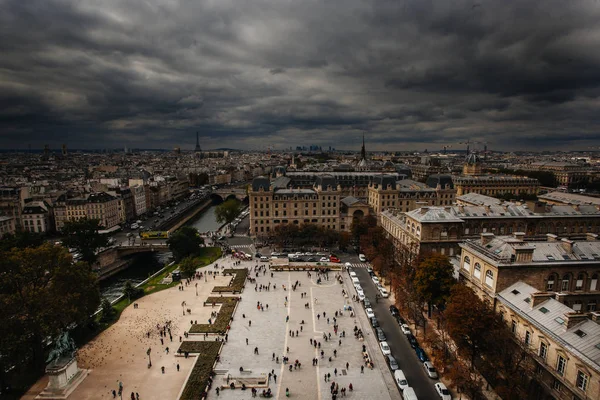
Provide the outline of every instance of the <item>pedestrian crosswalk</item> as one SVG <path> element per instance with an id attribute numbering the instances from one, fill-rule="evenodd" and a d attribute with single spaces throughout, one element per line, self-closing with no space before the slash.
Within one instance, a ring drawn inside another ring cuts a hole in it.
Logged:
<path id="1" fill-rule="evenodd" d="M 370 266 L 368 263 L 350 263 L 350 268 L 366 268 Z"/>
<path id="2" fill-rule="evenodd" d="M 248 244 L 246 245 L 231 245 L 230 247 L 234 249 L 254 248 L 252 244 Z"/>

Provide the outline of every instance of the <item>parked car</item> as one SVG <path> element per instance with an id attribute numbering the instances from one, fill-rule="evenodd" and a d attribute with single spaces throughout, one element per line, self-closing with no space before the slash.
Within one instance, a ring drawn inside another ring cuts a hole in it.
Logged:
<path id="1" fill-rule="evenodd" d="M 352 271 L 350 271 L 349 274 L 351 278 L 357 278 L 357 276 L 356 272 Z"/>
<path id="2" fill-rule="evenodd" d="M 395 317 L 399 315 L 399 311 L 397 307 L 393 305 L 390 305 L 389 309 L 391 314 Z"/>
<path id="3" fill-rule="evenodd" d="M 359 260 L 362 262 L 366 262 L 367 260 L 365 255 L 363 254 L 359 254 Z"/>
<path id="4" fill-rule="evenodd" d="M 418 358 L 421 362 L 424 362 L 428 361 L 428 358 L 424 350 L 421 348 L 417 346 L 415 349 L 416 354 Z"/>
<path id="5" fill-rule="evenodd" d="M 387 356 L 387 361 L 389 366 L 392 371 L 398 370 L 399 368 L 399 366 L 395 358 L 394 358 L 391 354 Z"/>
<path id="6" fill-rule="evenodd" d="M 370 322 L 373 328 L 378 328 L 379 326 L 379 325 L 378 321 L 376 317 L 372 317 L 371 319 L 370 317 Z"/>
<path id="7" fill-rule="evenodd" d="M 428 378 L 436 379 L 438 378 L 438 374 L 437 371 L 431 362 L 427 361 L 423 363 L 426 374 L 430 377 Z"/>
<path id="8" fill-rule="evenodd" d="M 329 260 L 330 261 L 335 263 L 339 263 L 342 261 L 338 258 L 333 256 L 331 256 Z"/>
<path id="9" fill-rule="evenodd" d="M 372 279 L 372 280 L 376 285 L 380 283 L 379 278 L 377 276 L 373 276 Z"/>
<path id="10" fill-rule="evenodd" d="M 325 257 L 321 257 L 319 261 L 322 262 L 329 262 L 329 258 Z"/>
<path id="11" fill-rule="evenodd" d="M 407 324 L 406 323 L 406 322 L 400 315 L 396 315 L 398 316 L 395 316 L 395 318 L 399 325 Z"/>
<path id="12" fill-rule="evenodd" d="M 358 292 L 357 297 L 358 295 L 359 301 L 364 301 L 366 298 L 363 292 L 361 291 L 362 292 Z"/>
<path id="13" fill-rule="evenodd" d="M 389 297 L 389 292 L 384 288 L 380 288 L 380 292 L 382 297 L 386 298 Z"/>
<path id="14" fill-rule="evenodd" d="M 371 308 L 366 308 L 366 311 L 365 309 L 368 318 L 376 317 L 375 316 L 375 314 Z"/>
<path id="15" fill-rule="evenodd" d="M 402 391 L 408 387 L 409 387 L 408 381 L 407 381 L 405 376 L 402 370 L 398 369 L 399 370 L 394 371 L 394 378 L 398 386 Z"/>
<path id="16" fill-rule="evenodd" d="M 384 332 L 381 328 L 376 328 L 376 330 L 375 330 L 379 341 L 385 341 L 387 340 L 386 336 Z"/>
<path id="17" fill-rule="evenodd" d="M 403 334 L 408 335 L 412 333 L 410 330 L 409 326 L 405 324 L 404 324 L 400 326 L 401 330 L 402 330 Z"/>
<path id="18" fill-rule="evenodd" d="M 452 397 L 450 392 L 444 384 L 440 382 L 438 382 L 434 384 L 435 389 L 439 396 L 442 400 L 452 400 Z"/>
<path id="19" fill-rule="evenodd" d="M 371 307 L 371 304 L 369 299 L 367 298 L 365 298 L 364 301 L 364 307 L 367 308 Z"/>
<path id="20" fill-rule="evenodd" d="M 351 263 L 347 262 L 345 263 L 345 267 L 350 268 L 352 266 Z"/>
<path id="21" fill-rule="evenodd" d="M 265 256 L 261 256 L 260 259 L 260 261 L 269 261 L 269 258 Z"/>
<path id="22" fill-rule="evenodd" d="M 409 342 L 412 348 L 414 348 L 418 347 L 418 343 L 414 335 L 410 334 L 408 335 L 406 335 Z"/>
<path id="23" fill-rule="evenodd" d="M 380 348 L 384 356 L 391 355 L 391 350 L 389 346 L 386 341 L 385 341 L 378 343 L 380 344 Z"/>

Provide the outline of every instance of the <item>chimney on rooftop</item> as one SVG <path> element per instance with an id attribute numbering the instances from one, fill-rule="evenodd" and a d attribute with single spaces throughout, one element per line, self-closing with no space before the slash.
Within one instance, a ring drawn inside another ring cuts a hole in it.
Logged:
<path id="1" fill-rule="evenodd" d="M 545 213 L 546 211 L 546 207 L 547 203 L 542 201 L 536 201 L 534 204 L 533 208 L 533 212 L 536 213 Z"/>
<path id="2" fill-rule="evenodd" d="M 589 318 L 587 313 L 574 312 L 564 313 L 565 318 L 564 329 L 567 330 L 576 325 L 588 319 Z"/>
<path id="3" fill-rule="evenodd" d="M 490 232 L 485 232 L 487 233 L 481 233 L 480 236 L 481 240 L 481 244 L 484 246 L 488 244 L 491 240 L 493 240 L 495 236 L 494 234 Z"/>
<path id="4" fill-rule="evenodd" d="M 549 242 L 554 242 L 558 241 L 558 236 L 554 234 L 549 233 L 547 234 L 546 234 L 548 243 Z"/>
<path id="5" fill-rule="evenodd" d="M 589 241 L 593 241 L 597 240 L 598 236 L 597 234 L 591 233 L 586 233 L 586 240 Z"/>
<path id="6" fill-rule="evenodd" d="M 544 292 L 537 292 L 530 295 L 531 299 L 530 304 L 531 309 L 544 302 L 547 300 L 554 298 L 554 293 Z"/>
<path id="7" fill-rule="evenodd" d="M 523 232 L 514 232 L 513 235 L 514 238 L 520 241 L 523 241 L 525 236 L 525 233 Z"/>
<path id="8" fill-rule="evenodd" d="M 564 238 L 561 240 L 561 244 L 567 253 L 573 253 L 573 249 L 574 245 L 575 242 L 566 238 Z"/>

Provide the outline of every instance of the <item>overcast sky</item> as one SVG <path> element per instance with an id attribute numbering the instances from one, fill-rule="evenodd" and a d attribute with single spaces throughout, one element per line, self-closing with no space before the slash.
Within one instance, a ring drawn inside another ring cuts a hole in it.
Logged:
<path id="1" fill-rule="evenodd" d="M 596 0 L 234 0 L 0 0 L 0 148 L 41 148 L 46 142 L 56 149 L 64 142 L 71 148 L 96 148 L 127 147 L 193 149 L 197 130 L 203 148 L 265 149 L 314 144 L 359 150 L 362 132 L 366 132 L 367 150 L 432 150 L 447 145 L 460 149 L 464 140 L 487 142 L 490 150 L 583 149 L 600 145 L 600 3 Z"/>

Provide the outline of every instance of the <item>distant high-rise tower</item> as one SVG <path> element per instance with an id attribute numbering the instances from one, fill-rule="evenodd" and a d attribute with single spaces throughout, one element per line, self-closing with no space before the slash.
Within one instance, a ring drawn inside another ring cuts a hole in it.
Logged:
<path id="1" fill-rule="evenodd" d="M 47 143 L 45 146 L 44 144 L 43 158 L 44 160 L 48 160 L 49 159 L 50 151 L 49 146 Z"/>
<path id="2" fill-rule="evenodd" d="M 361 160 L 366 160 L 366 154 L 365 145 L 364 132 L 363 134 L 363 138 L 361 152 Z"/>
<path id="3" fill-rule="evenodd" d="M 67 148 L 66 144 L 63 144 L 62 147 L 62 154 L 63 156 L 67 156 Z"/>
<path id="4" fill-rule="evenodd" d="M 200 152 L 202 151 L 199 143 L 199 139 L 198 132 L 196 132 L 196 141 L 195 152 Z"/>

